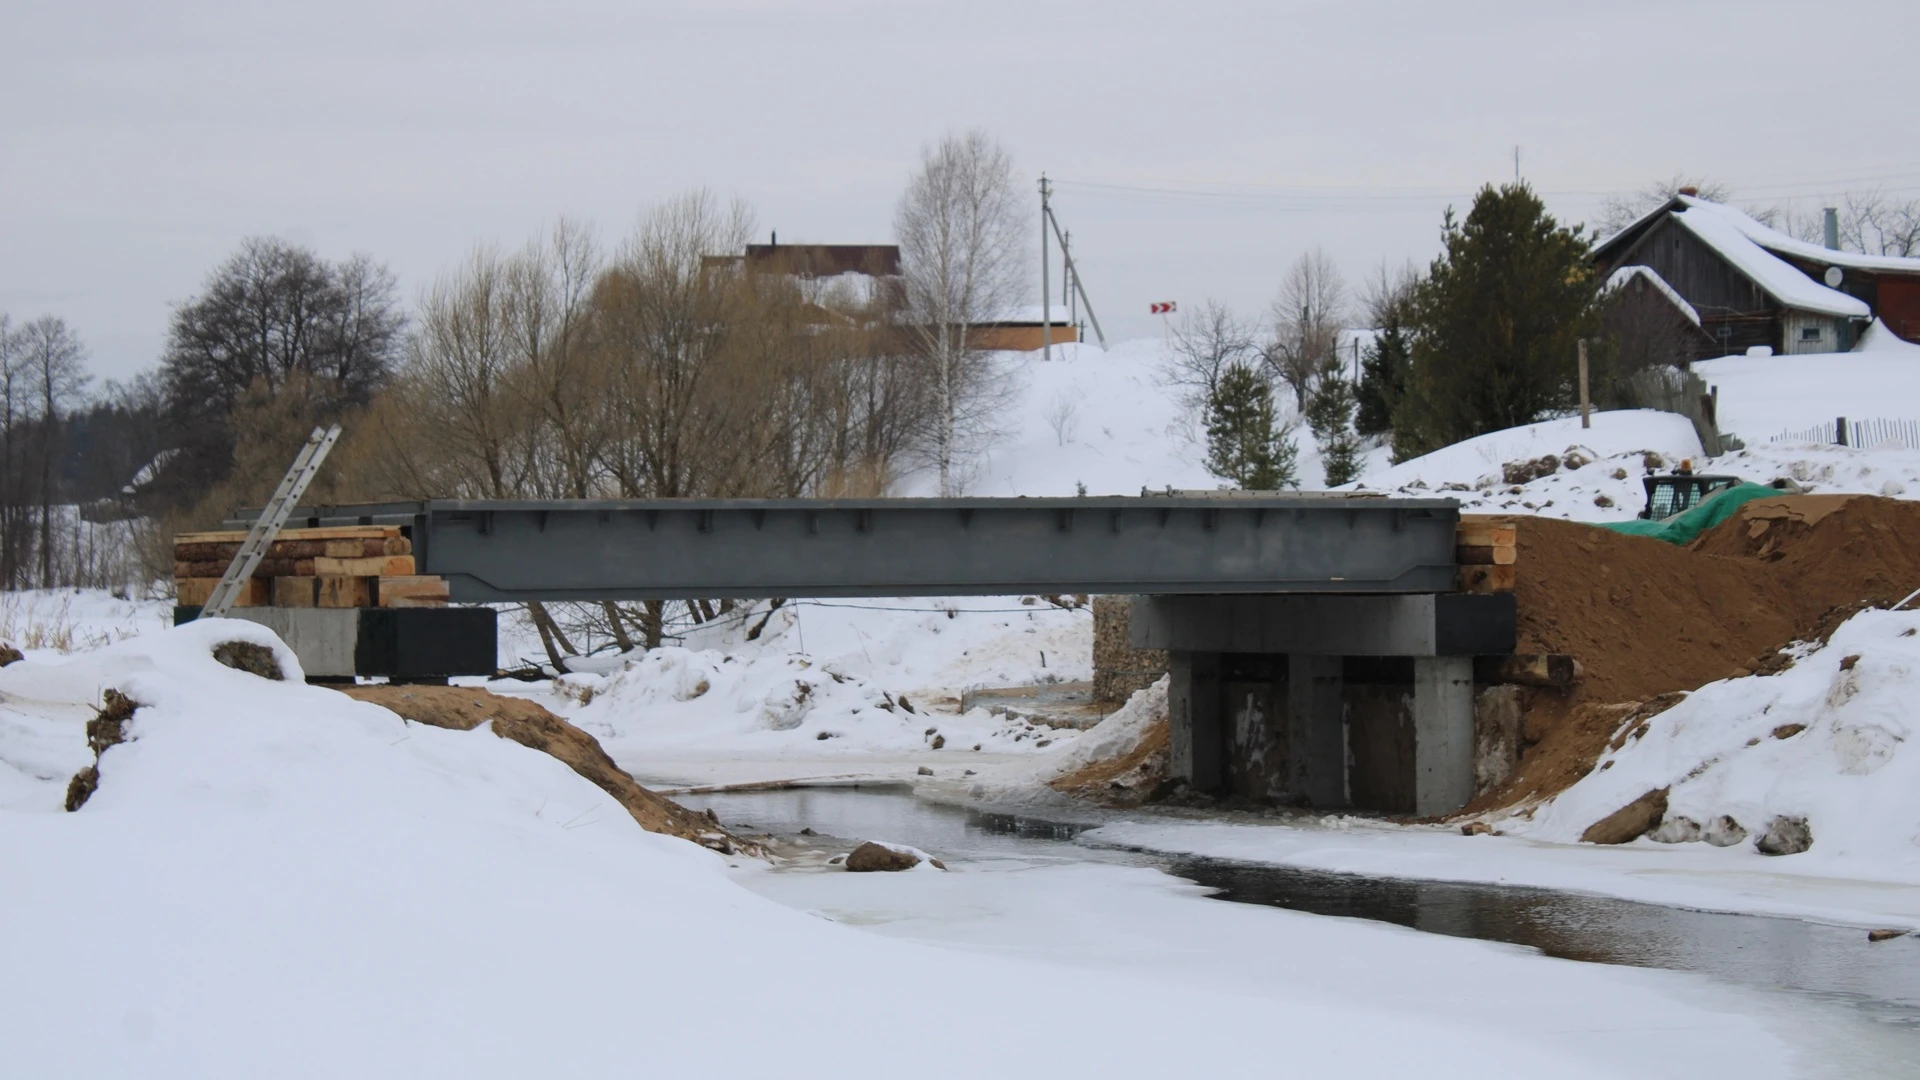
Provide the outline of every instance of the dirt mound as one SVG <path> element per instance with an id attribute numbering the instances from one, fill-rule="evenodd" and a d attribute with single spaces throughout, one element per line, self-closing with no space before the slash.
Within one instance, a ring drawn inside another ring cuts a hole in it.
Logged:
<path id="1" fill-rule="evenodd" d="M 1861 607 L 1891 604 L 1920 586 L 1920 503 L 1867 496 L 1784 496 L 1755 500 L 1687 548 L 1591 526 L 1549 519 L 1521 518 L 1518 531 L 1518 651 L 1571 654 L 1584 665 L 1584 677 L 1570 692 L 1527 691 L 1523 754 L 1512 781 L 1470 803 L 1471 812 L 1560 791 L 1590 771 L 1609 739 L 1680 700 L 1677 694 L 1726 677 L 1778 671 L 1787 663 L 1778 650 L 1796 641 L 1820 640 Z"/>
<path id="2" fill-rule="evenodd" d="M 531 701 L 492 694 L 482 689 L 465 687 L 380 685 L 338 688 L 355 699 L 380 705 L 407 719 L 436 727 L 465 731 L 491 721 L 493 734 L 554 756 L 620 802 L 644 829 L 680 837 L 724 853 L 761 854 L 759 845 L 730 834 L 708 815 L 698 814 L 644 788 L 613 762 L 594 737 Z"/>
<path id="3" fill-rule="evenodd" d="M 1132 748 L 1118 756 L 1092 762 L 1051 780 L 1049 786 L 1065 794 L 1113 806 L 1135 806 L 1147 800 L 1168 776 L 1170 763 L 1170 726 L 1164 715 L 1150 724 Z"/>

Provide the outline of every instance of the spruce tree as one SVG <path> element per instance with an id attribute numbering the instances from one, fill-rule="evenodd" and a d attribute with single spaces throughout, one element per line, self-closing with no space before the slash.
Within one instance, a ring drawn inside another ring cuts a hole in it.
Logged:
<path id="1" fill-rule="evenodd" d="M 1259 371 L 1238 363 L 1224 370 L 1207 402 L 1208 471 L 1237 488 L 1248 490 L 1275 490 L 1288 486 L 1297 486 L 1297 450 L 1284 426 L 1278 425 L 1270 383 Z"/>
<path id="2" fill-rule="evenodd" d="M 1360 446 L 1359 438 L 1352 426 L 1356 405 L 1354 385 L 1344 376 L 1339 361 L 1329 358 L 1318 373 L 1306 412 L 1306 417 L 1320 451 L 1326 486 L 1335 487 L 1355 480 L 1359 470 Z"/>
<path id="3" fill-rule="evenodd" d="M 1473 436 L 1528 424 L 1570 406 L 1574 395 L 1576 340 L 1598 333 L 1599 291 L 1589 256 L 1590 241 L 1581 228 L 1560 226 L 1526 184 L 1482 188 L 1463 224 L 1449 211 L 1443 227 L 1444 251 L 1412 293 L 1410 324 L 1413 334 L 1407 389 L 1395 409 L 1393 428 L 1396 459 L 1402 460 Z"/>
<path id="4" fill-rule="evenodd" d="M 1357 391 L 1356 431 L 1363 436 L 1376 436 L 1388 433 L 1392 427 L 1394 410 L 1403 396 L 1411 364 L 1411 340 L 1401 312 L 1389 311 L 1373 341 L 1363 349 L 1361 378 Z"/>

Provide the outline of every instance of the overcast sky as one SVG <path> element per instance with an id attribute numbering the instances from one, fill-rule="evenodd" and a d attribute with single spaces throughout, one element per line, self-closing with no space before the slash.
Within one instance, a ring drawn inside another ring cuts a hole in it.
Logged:
<path id="1" fill-rule="evenodd" d="M 1024 180 L 1050 174 L 1093 301 L 1113 339 L 1160 333 L 1149 302 L 1220 299 L 1248 313 L 1264 311 L 1288 262 L 1317 245 L 1356 280 L 1383 261 L 1430 260 L 1445 206 L 1465 207 L 1477 185 L 1522 174 L 1566 220 L 1588 220 L 1606 195 L 1681 171 L 1717 178 L 1751 201 L 1818 204 L 1832 193 L 1875 185 L 1920 196 L 1918 3 L 1289 3 L 843 2 L 419 4 L 414 2 L 19 4 L 6 13 L 8 60 L 0 66 L 0 312 L 64 315 L 90 344 L 98 373 L 121 378 L 156 362 L 169 313 L 245 235 L 276 234 L 335 258 L 363 250 L 393 267 L 408 299 L 478 242 L 517 246 L 560 214 L 582 217 L 616 240 L 650 201 L 700 184 L 747 199 L 783 241 L 890 242 L 892 208 L 922 145 L 948 130 L 979 125 L 1010 147 Z"/>

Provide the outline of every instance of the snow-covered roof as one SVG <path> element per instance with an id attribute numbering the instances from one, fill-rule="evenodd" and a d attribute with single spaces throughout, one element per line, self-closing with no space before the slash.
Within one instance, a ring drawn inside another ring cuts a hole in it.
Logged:
<path id="1" fill-rule="evenodd" d="M 1832 249 L 1800 240 L 1770 227 L 1731 206 L 1687 195 L 1678 195 L 1677 200 L 1688 208 L 1688 212 L 1701 211 L 1731 226 L 1756 244 L 1770 251 L 1823 264 L 1866 270 L 1920 274 L 1920 258 L 1869 255 Z"/>
<path id="2" fill-rule="evenodd" d="M 1870 318 L 1872 311 L 1865 302 L 1821 284 L 1756 243 L 1729 215 L 1717 212 L 1728 208 L 1680 195 L 1689 208 L 1672 213 L 1675 220 L 1718 253 L 1785 307 L 1843 317 Z M 1734 210 L 1730 214 L 1753 221 Z"/>
<path id="3" fill-rule="evenodd" d="M 1650 267 L 1642 265 L 1627 265 L 1615 270 L 1606 283 L 1605 289 L 1610 292 L 1622 286 L 1635 277 L 1644 278 L 1662 293 L 1696 326 L 1701 325 L 1701 319 L 1696 309 L 1656 272 Z"/>

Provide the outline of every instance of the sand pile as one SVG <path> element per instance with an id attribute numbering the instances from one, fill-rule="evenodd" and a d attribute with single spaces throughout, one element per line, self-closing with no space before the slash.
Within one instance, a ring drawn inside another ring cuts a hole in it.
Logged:
<path id="1" fill-rule="evenodd" d="M 648 831 L 681 837 L 725 853 L 761 854 L 759 845 L 730 834 L 708 815 L 695 813 L 645 788 L 614 763 L 594 737 L 533 702 L 466 687 L 370 685 L 340 688 L 348 696 L 382 706 L 411 721 L 465 732 L 490 721 L 493 734 L 552 755 L 619 801 L 642 827 Z"/>
<path id="2" fill-rule="evenodd" d="M 1778 650 L 1798 640 L 1821 640 L 1847 616 L 1865 606 L 1889 605 L 1920 587 L 1920 503 L 1867 496 L 1787 496 L 1756 500 L 1687 548 L 1576 523 L 1528 518 L 1519 523 L 1518 651 L 1571 654 L 1584 665 L 1585 676 L 1570 693 L 1528 692 L 1523 754 L 1513 781 L 1475 800 L 1470 809 L 1488 808 L 1560 791 L 1590 770 L 1602 749 L 1629 721 L 1643 720 L 1688 691 L 1718 679 L 1776 670 L 1785 662 Z"/>

